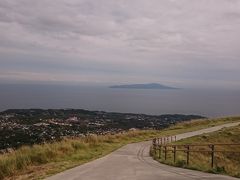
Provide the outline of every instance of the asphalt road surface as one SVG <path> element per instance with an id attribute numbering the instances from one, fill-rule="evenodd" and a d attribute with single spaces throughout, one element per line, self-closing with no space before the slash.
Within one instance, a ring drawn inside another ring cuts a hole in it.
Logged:
<path id="1" fill-rule="evenodd" d="M 102 158 L 93 161 L 50 177 L 46 180 L 191 180 L 196 179 L 200 180 L 204 179 L 219 180 L 232 180 L 237 178 L 230 177 L 222 175 L 218 175 L 206 173 L 185 169 L 173 167 L 167 165 L 161 164 L 153 160 L 149 155 L 149 150 L 151 142 L 146 142 L 129 144 Z M 238 125 L 239 123 L 231 123 L 227 124 L 218 126 L 201 130 L 187 133 L 177 135 L 177 140 L 201 134 L 215 131 L 219 130 L 224 127 L 229 127 Z"/>

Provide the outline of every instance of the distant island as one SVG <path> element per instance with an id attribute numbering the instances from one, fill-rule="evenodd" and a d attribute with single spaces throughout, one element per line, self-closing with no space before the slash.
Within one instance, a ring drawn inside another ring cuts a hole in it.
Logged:
<path id="1" fill-rule="evenodd" d="M 110 88 L 115 88 L 130 89 L 180 89 L 178 88 L 173 87 L 162 85 L 163 84 L 154 83 L 151 83 L 147 84 L 134 84 L 122 85 L 118 85 L 110 86 Z"/>

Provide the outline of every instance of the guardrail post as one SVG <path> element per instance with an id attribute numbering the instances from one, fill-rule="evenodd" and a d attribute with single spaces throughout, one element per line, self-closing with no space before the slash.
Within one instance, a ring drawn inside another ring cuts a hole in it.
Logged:
<path id="1" fill-rule="evenodd" d="M 214 153 L 215 147 L 212 143 L 212 145 L 210 145 L 211 151 L 211 166 L 213 169 L 214 165 Z"/>
<path id="2" fill-rule="evenodd" d="M 165 160 L 167 160 L 167 146 L 165 145 L 164 149 L 165 147 Z"/>
<path id="3" fill-rule="evenodd" d="M 191 146 L 187 145 L 186 146 L 187 152 L 186 150 L 187 156 L 187 165 L 189 165 L 189 161 L 190 151 L 189 153 L 190 149 L 190 147 Z"/>
<path id="4" fill-rule="evenodd" d="M 174 164 L 176 161 L 176 146 L 173 146 L 174 152 L 173 150 L 174 156 Z"/>
<path id="5" fill-rule="evenodd" d="M 153 151 L 156 156 L 156 139 L 155 137 L 152 141 Z"/>
<path id="6" fill-rule="evenodd" d="M 159 145 L 159 159 L 161 159 L 161 151 L 162 147 L 163 146 Z"/>

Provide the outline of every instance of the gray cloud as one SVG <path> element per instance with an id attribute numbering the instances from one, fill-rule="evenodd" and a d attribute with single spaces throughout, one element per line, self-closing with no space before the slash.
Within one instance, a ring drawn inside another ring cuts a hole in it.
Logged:
<path id="1" fill-rule="evenodd" d="M 153 81 L 174 83 L 179 82 L 183 85 L 196 86 L 207 80 L 213 84 L 218 82 L 218 86 L 227 86 L 237 84 L 240 80 L 240 35 L 240 0 L 152 0 L 148 1 L 142 0 L 121 0 L 117 1 L 103 0 L 66 0 L 50 1 L 44 0 L 40 1 L 24 0 L 0 0 L 0 7 L 0 80 L 11 80 L 15 78 L 21 80 L 56 81 L 60 80 L 69 81 L 74 77 L 78 77 L 80 83 L 83 79 L 87 79 L 91 82 L 110 82 Z"/>

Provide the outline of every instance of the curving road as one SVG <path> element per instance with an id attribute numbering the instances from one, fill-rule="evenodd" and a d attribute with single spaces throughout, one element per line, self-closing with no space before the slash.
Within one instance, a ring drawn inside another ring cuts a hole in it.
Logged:
<path id="1" fill-rule="evenodd" d="M 146 142 L 129 144 L 106 156 L 102 158 L 96 160 L 77 167 L 47 178 L 47 180 L 177 180 L 191 180 L 195 179 L 200 180 L 204 179 L 208 180 L 233 180 L 238 178 L 236 178 L 220 175 L 210 174 L 197 171 L 173 167 L 167 165 L 161 164 L 153 160 L 149 155 L 149 150 L 151 142 Z M 235 126 L 240 124 L 240 122 L 236 123 L 231 123 L 214 127 L 192 132 L 177 135 L 177 140 L 201 134 L 215 131 L 219 130 L 224 127 L 228 127 Z"/>

